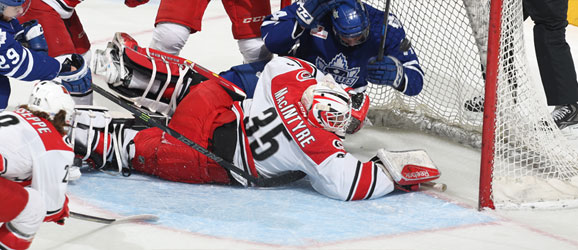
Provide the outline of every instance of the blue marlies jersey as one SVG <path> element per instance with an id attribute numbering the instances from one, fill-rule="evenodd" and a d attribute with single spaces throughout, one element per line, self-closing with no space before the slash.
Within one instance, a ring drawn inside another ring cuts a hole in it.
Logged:
<path id="1" fill-rule="evenodd" d="M 281 55 L 287 55 L 297 57 L 313 63 L 323 72 L 331 74 L 337 82 L 357 89 L 364 90 L 367 83 L 367 63 L 370 58 L 378 55 L 379 48 L 381 41 L 381 33 L 384 13 L 368 5 L 366 6 L 370 20 L 370 34 L 366 42 L 353 47 L 344 46 L 334 34 L 329 14 L 320 20 L 318 27 L 310 30 L 304 30 L 296 20 L 297 2 L 267 17 L 261 27 L 262 36 L 266 46 L 271 52 Z M 405 31 L 399 19 L 394 15 L 390 13 L 388 21 L 387 39 L 385 45 L 384 54 L 395 57 L 402 63 L 407 80 L 407 87 L 401 91 L 407 95 L 416 95 L 421 91 L 423 84 L 423 73 L 416 55 L 413 50 L 409 41 L 406 37 Z"/>
<path id="2" fill-rule="evenodd" d="M 12 19 L 9 23 L 0 19 L 0 111 L 4 110 L 7 106 L 11 90 L 8 77 L 14 78 L 27 81 L 40 80 L 50 80 L 55 78 L 58 74 L 61 68 L 61 64 L 53 58 L 48 56 L 47 53 L 32 51 L 22 46 L 16 39 L 17 36 L 23 37 L 23 29 L 17 19 Z"/>
<path id="3" fill-rule="evenodd" d="M 22 46 L 15 38 L 17 34 L 22 32 L 22 27 L 15 18 L 9 22 L 4 21 L 0 21 L 0 75 L 27 81 L 40 80 L 50 80 L 55 78 L 59 73 L 61 66 L 59 62 L 45 53 L 41 52 L 32 51 Z"/>

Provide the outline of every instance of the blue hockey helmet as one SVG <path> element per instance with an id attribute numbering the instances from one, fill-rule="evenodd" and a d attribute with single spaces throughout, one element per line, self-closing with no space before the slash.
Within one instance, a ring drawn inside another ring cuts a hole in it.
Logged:
<path id="1" fill-rule="evenodd" d="M 366 41 L 369 34 L 369 20 L 367 11 L 361 0 L 348 0 L 333 9 L 331 17 L 335 34 L 339 37 L 340 42 L 346 46 L 353 46 L 358 45 Z"/>
<path id="2" fill-rule="evenodd" d="M 0 4 L 7 6 L 19 6 L 23 5 L 26 0 L 0 0 Z"/>

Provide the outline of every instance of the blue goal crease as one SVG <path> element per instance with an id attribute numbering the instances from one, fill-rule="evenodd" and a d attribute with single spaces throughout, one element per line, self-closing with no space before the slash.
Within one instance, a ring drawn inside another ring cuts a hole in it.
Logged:
<path id="1" fill-rule="evenodd" d="M 335 200 L 322 196 L 312 189 L 306 179 L 281 188 L 248 188 L 214 185 L 200 185 L 169 182 L 153 177 L 137 174 L 127 178 L 96 172 L 89 172 L 69 185 L 69 193 L 95 206 L 123 215 L 154 214 L 160 217 L 158 224 L 167 227 L 207 235 L 259 243 L 294 246 L 306 246 L 313 242 L 325 244 L 372 237 L 393 235 L 411 232 L 442 229 L 491 222 L 496 219 L 487 215 L 420 192 L 408 193 L 397 192 L 375 200 L 347 202 Z"/>

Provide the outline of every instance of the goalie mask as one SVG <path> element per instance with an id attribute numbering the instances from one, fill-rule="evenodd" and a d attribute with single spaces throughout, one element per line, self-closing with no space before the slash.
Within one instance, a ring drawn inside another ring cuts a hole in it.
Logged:
<path id="1" fill-rule="evenodd" d="M 363 43 L 367 40 L 369 33 L 369 26 L 370 26 L 367 12 L 364 5 L 358 0 L 347 0 L 335 8 L 332 12 L 331 18 L 335 35 L 338 37 L 340 42 L 345 46 L 355 46 Z"/>
<path id="2" fill-rule="evenodd" d="M 307 110 L 307 117 L 310 123 L 315 126 L 326 130 L 332 132 L 340 134 L 344 133 L 350 121 L 351 113 L 351 101 L 350 97 L 341 86 L 336 83 L 332 76 L 328 74 L 323 79 L 315 85 L 309 86 L 303 94 L 301 101 L 304 106 Z"/>
<path id="3" fill-rule="evenodd" d="M 28 108 L 32 111 L 38 111 L 47 113 L 51 119 L 61 110 L 66 111 L 65 123 L 70 126 L 72 123 L 72 118 L 74 114 L 74 110 L 75 104 L 68 91 L 65 87 L 52 81 L 42 81 L 35 84 L 34 86 L 28 102 Z"/>

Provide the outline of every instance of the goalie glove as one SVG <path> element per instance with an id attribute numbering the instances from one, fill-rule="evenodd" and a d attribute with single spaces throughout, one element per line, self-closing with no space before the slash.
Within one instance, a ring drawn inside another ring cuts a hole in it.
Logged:
<path id="1" fill-rule="evenodd" d="M 366 119 L 367 114 L 369 110 L 370 101 L 369 96 L 365 93 L 351 93 L 350 91 L 350 96 L 352 101 L 351 120 L 346 130 L 346 134 L 353 134 L 360 130 L 363 126 Z"/>
<path id="2" fill-rule="evenodd" d="M 388 175 L 395 184 L 395 188 L 404 191 L 415 191 L 419 189 L 419 184 L 435 180 L 441 176 L 440 172 L 426 152 L 423 150 L 399 151 L 395 152 L 389 152 L 384 149 L 380 149 L 372 160 Z"/>

